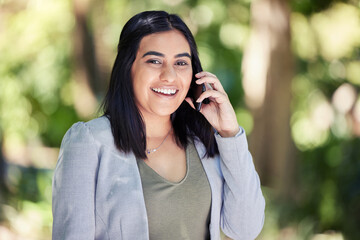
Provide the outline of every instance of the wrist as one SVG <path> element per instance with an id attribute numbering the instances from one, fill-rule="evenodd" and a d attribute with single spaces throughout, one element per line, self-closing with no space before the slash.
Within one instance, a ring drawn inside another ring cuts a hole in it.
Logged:
<path id="1" fill-rule="evenodd" d="M 240 129 L 238 126 L 235 130 L 235 128 L 230 130 L 228 130 L 218 131 L 218 133 L 221 137 L 226 138 L 234 137 L 239 133 Z"/>

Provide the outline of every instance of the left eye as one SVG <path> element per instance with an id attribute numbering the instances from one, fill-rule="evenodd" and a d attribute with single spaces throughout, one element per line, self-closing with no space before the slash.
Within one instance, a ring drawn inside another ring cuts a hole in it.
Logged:
<path id="1" fill-rule="evenodd" d="M 178 61 L 177 63 L 176 61 L 176 65 L 183 66 L 188 65 L 188 63 L 184 61 Z"/>

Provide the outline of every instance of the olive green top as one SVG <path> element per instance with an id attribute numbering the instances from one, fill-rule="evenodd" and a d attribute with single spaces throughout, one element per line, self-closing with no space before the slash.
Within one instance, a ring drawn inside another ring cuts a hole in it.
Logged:
<path id="1" fill-rule="evenodd" d="M 209 234 L 209 226 L 211 199 L 211 189 L 200 159 L 193 143 L 191 142 L 186 149 L 186 155 L 187 169 L 185 177 L 179 182 L 175 183 L 167 180 L 157 173 L 142 160 L 137 160 L 141 178 L 148 219 L 150 240 L 163 240 L 192 239 L 196 240 L 205 239 L 210 239 Z"/>

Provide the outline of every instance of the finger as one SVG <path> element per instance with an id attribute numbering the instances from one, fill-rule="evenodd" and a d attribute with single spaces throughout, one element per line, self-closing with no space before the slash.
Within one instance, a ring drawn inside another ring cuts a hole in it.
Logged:
<path id="1" fill-rule="evenodd" d="M 213 77 L 217 78 L 215 77 L 217 76 L 212 73 L 204 71 L 200 72 L 194 75 L 199 78 L 207 76 L 209 77 Z"/>
<path id="2" fill-rule="evenodd" d="M 186 103 L 187 101 L 189 105 L 194 109 L 195 109 L 195 107 L 191 98 L 190 97 L 186 97 L 185 99 Z"/>
<path id="3" fill-rule="evenodd" d="M 228 99 L 227 95 L 221 92 L 214 90 L 208 90 L 204 92 L 203 92 L 196 101 L 197 102 L 201 102 L 205 99 L 208 98 L 211 100 L 209 101 L 214 101 L 218 103 L 224 103 Z"/>
<path id="4" fill-rule="evenodd" d="M 225 91 L 220 81 L 217 77 L 213 75 L 214 76 L 207 75 L 202 77 L 197 80 L 196 81 L 197 84 L 207 83 L 212 85 L 214 89 L 222 92 L 226 92 Z"/>

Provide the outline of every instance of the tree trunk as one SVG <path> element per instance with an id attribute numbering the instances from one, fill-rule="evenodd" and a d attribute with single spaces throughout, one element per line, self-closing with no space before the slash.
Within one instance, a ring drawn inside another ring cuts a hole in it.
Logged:
<path id="1" fill-rule="evenodd" d="M 278 196 L 287 197 L 291 192 L 294 182 L 294 172 L 295 168 L 294 149 L 291 137 L 290 127 L 291 81 L 293 76 L 294 68 L 293 57 L 291 51 L 290 22 L 290 12 L 287 0 L 258 0 L 253 3 L 252 8 L 252 31 L 247 49 L 245 50 L 243 66 L 243 72 L 244 76 L 243 83 L 246 97 L 246 101 L 253 114 L 254 120 L 254 128 L 250 138 L 250 149 L 254 157 L 255 163 L 263 184 L 274 188 Z"/>
<path id="2" fill-rule="evenodd" d="M 102 84 L 99 68 L 96 55 L 94 40 L 91 29 L 89 27 L 87 19 L 90 7 L 90 0 L 73 0 L 74 8 L 75 21 L 74 44 L 74 51 L 75 69 L 74 73 L 75 77 L 76 87 L 74 91 L 74 100 L 75 108 L 81 117 L 92 117 L 98 104 L 97 97 L 103 92 L 105 84 Z"/>

